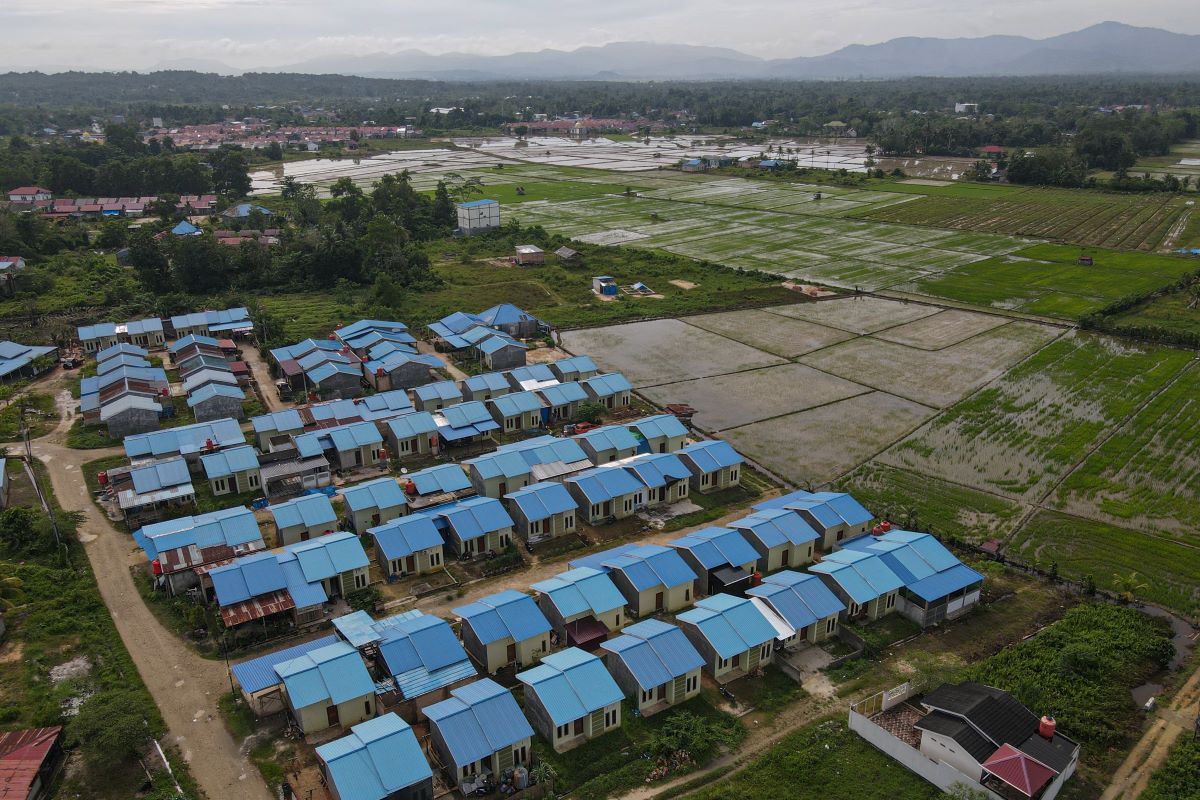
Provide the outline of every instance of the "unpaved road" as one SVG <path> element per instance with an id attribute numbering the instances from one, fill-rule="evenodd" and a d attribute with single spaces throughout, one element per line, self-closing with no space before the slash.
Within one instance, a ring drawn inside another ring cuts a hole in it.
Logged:
<path id="1" fill-rule="evenodd" d="M 33 454 L 46 465 L 56 498 L 64 510 L 82 513 L 79 534 L 104 599 L 124 643 L 166 721 L 170 737 L 188 763 L 192 774 L 210 800 L 270 800 L 271 796 L 259 774 L 226 729 L 218 713 L 217 701 L 231 686 L 223 663 L 202 658 L 161 625 L 141 598 L 129 570 L 134 545 L 129 535 L 116 530 L 90 497 L 81 472 L 81 464 L 106 455 L 107 451 L 82 451 L 65 448 L 65 436 L 73 420 L 75 402 L 66 390 L 59 395 L 60 423 L 51 434 L 32 443 Z"/>
<path id="2" fill-rule="evenodd" d="M 282 410 L 287 407 L 281 402 L 268 366 L 262 357 L 256 344 L 243 341 L 241 349 L 241 359 L 247 364 L 258 388 L 258 393 L 266 411 L 271 412 Z"/>

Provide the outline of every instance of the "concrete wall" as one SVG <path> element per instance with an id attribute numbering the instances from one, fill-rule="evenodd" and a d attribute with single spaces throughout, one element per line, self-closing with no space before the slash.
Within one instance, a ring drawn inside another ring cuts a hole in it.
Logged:
<path id="1" fill-rule="evenodd" d="M 502 476 L 492 477 L 484 479 L 473 465 L 469 469 L 469 476 L 473 487 L 478 495 L 502 500 L 504 494 L 513 492 L 528 485 L 532 481 L 528 473 L 510 478 Z"/>
<path id="2" fill-rule="evenodd" d="M 375 695 L 371 694 L 352 699 L 338 705 L 339 724 L 344 729 L 374 716 L 376 705 Z M 328 703 L 317 703 L 298 709 L 292 708 L 292 713 L 298 725 L 305 734 L 311 734 L 329 728 L 328 713 Z"/>
<path id="3" fill-rule="evenodd" d="M 411 573 L 401 573 L 407 562 L 407 556 L 389 562 L 376 547 L 377 562 L 385 577 L 426 574 L 443 568 L 444 562 L 443 547 L 439 546 L 418 551 L 413 554 L 416 570 Z"/>
<path id="4" fill-rule="evenodd" d="M 212 492 L 215 496 L 227 494 L 237 494 L 262 488 L 259 469 L 254 469 L 235 473 L 232 475 L 221 478 L 214 478 L 209 481 Z M 224 489 L 218 488 L 218 481 L 224 481 Z"/>
<path id="5" fill-rule="evenodd" d="M 482 355 L 481 362 L 486 369 L 494 371 L 505 370 L 526 365 L 526 352 L 524 348 L 509 345 L 489 354 Z"/>
<path id="6" fill-rule="evenodd" d="M 160 417 L 157 411 L 147 409 L 131 408 L 108 420 L 106 424 L 109 437 L 115 439 L 122 439 L 127 436 L 154 431 L 160 427 Z"/>
<path id="7" fill-rule="evenodd" d="M 390 456 L 398 460 L 403 460 L 417 455 L 429 453 L 431 449 L 429 438 L 430 434 L 423 434 L 419 436 L 401 440 L 392 433 L 391 429 L 387 428 L 384 433 Z M 407 443 L 407 450 L 402 446 Z"/>
<path id="8" fill-rule="evenodd" d="M 198 422 L 208 421 L 228 418 L 243 419 L 244 411 L 241 399 L 216 395 L 202 402 L 193 407 L 193 414 Z"/>

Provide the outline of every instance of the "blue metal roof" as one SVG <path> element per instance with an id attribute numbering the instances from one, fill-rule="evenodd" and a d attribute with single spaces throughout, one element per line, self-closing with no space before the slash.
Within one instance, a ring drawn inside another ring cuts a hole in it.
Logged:
<path id="1" fill-rule="evenodd" d="M 255 542 L 261 543 L 262 537 L 253 512 L 245 507 L 234 507 L 195 516 L 187 516 L 145 525 L 134 533 L 134 538 L 151 560 L 168 551 L 193 546 L 202 549 L 218 546 L 234 547 Z"/>
<path id="2" fill-rule="evenodd" d="M 566 571 L 557 576 L 532 584 L 531 588 L 540 593 L 547 595 L 565 619 L 587 613 L 597 616 L 624 607 L 625 600 L 606 572 L 587 567 L 581 567 Z"/>
<path id="3" fill-rule="evenodd" d="M 306 370 L 306 376 L 309 381 L 318 385 L 336 375 L 362 376 L 360 366 L 333 361 L 326 361 L 310 370 Z"/>
<path id="4" fill-rule="evenodd" d="M 427 411 L 411 412 L 387 421 L 388 426 L 397 439 L 402 441 L 431 433 L 437 430 L 437 425 L 432 415 Z"/>
<path id="5" fill-rule="evenodd" d="M 605 567 L 622 571 L 638 592 L 660 585 L 670 588 L 695 581 L 697 576 L 677 552 L 673 549 L 656 545 L 643 545 L 629 549 L 602 562 Z"/>
<path id="6" fill-rule="evenodd" d="M 309 528 L 325 525 L 334 526 L 337 518 L 329 499 L 326 495 L 319 493 L 303 496 L 281 503 L 268 506 L 278 528 L 283 529 L 298 526 Z"/>
<path id="7" fill-rule="evenodd" d="M 705 661 L 680 628 L 665 622 L 651 618 L 625 628 L 622 635 L 601 643 L 600 647 L 613 654 L 625 664 L 641 689 L 648 691 L 701 668 Z"/>
<path id="8" fill-rule="evenodd" d="M 843 543 L 844 549 L 877 555 L 904 583 L 905 587 L 927 601 L 934 601 L 981 581 L 983 576 L 963 564 L 930 534 L 893 530 L 880 536 L 865 536 Z"/>
<path id="9" fill-rule="evenodd" d="M 574 646 L 541 658 L 539 666 L 516 674 L 516 678 L 527 686 L 526 691 L 535 694 L 556 726 L 567 724 L 622 700 L 623 694 L 598 657 Z"/>
<path id="10" fill-rule="evenodd" d="M 463 464 L 473 469 L 485 480 L 496 477 L 504 477 L 510 479 L 529 475 L 530 467 L 518 452 L 497 450 L 475 458 L 465 460 Z"/>
<path id="11" fill-rule="evenodd" d="M 147 359 L 149 354 L 146 349 L 126 342 L 120 342 L 99 351 L 96 356 L 98 364 L 119 355 L 130 355 Z M 30 349 L 28 346 L 5 342 L 5 353 L 0 353 L 0 357 L 11 358 L 10 347 Z M 50 351 L 54 348 L 44 348 Z"/>
<path id="12" fill-rule="evenodd" d="M 97 374 L 105 374 L 113 370 L 121 367 L 142 368 L 149 368 L 153 365 L 144 357 L 130 354 L 117 354 L 106 359 L 97 361 Z"/>
<path id="13" fill-rule="evenodd" d="M 854 526 L 861 525 L 873 519 L 873 515 L 848 494 L 827 492 L 815 493 L 800 490 L 755 505 L 754 508 L 759 510 L 783 508 L 808 511 L 825 529 L 844 524 Z"/>
<path id="14" fill-rule="evenodd" d="M 219 606 L 223 608 L 266 594 L 285 589 L 287 585 L 287 581 L 275 553 L 269 552 L 262 552 L 240 557 L 229 563 L 213 569 L 209 572 Z"/>
<path id="15" fill-rule="evenodd" d="M 329 599 L 320 581 L 308 581 L 305 577 L 300 563 L 292 553 L 277 554 L 277 559 L 283 572 L 287 586 L 287 590 L 294 603 L 296 608 L 301 609 L 325 604 Z"/>
<path id="16" fill-rule="evenodd" d="M 463 387 L 473 392 L 496 392 L 507 393 L 510 387 L 506 378 L 501 372 L 491 372 L 470 376 L 462 381 Z"/>
<path id="17" fill-rule="evenodd" d="M 435 326 L 451 334 L 461 334 L 474 327 L 485 324 L 479 316 L 467 312 L 457 311 L 442 318 L 429 326 L 432 330 Z"/>
<path id="18" fill-rule="evenodd" d="M 407 341 L 411 337 L 407 334 L 385 334 L 373 333 L 346 343 L 352 347 L 374 341 L 369 347 L 366 354 L 368 362 L 380 361 L 394 353 L 418 354 L 416 345 Z M 404 340 L 398 341 L 402 336 Z"/>
<path id="19" fill-rule="evenodd" d="M 621 466 L 633 474 L 647 487 L 654 488 L 664 486 L 670 481 L 685 479 L 691 477 L 691 472 L 675 453 L 649 453 L 636 456 L 626 461 L 622 462 Z"/>
<path id="20" fill-rule="evenodd" d="M 273 668 L 276 664 L 288 661 L 315 650 L 336 643 L 338 638 L 332 634 L 317 639 L 240 662 L 232 665 L 231 670 L 241 689 L 248 694 L 253 694 L 280 684 L 281 680 Z"/>
<path id="21" fill-rule="evenodd" d="M 460 402 L 463 396 L 455 381 L 446 380 L 432 383 L 417 387 L 413 391 L 414 396 L 426 402 L 436 400 Z"/>
<path id="22" fill-rule="evenodd" d="M 480 599 L 467 605 L 455 608 L 453 612 L 472 628 L 481 643 L 487 644 L 508 639 L 519 642 L 539 636 L 549 631 L 551 626 L 533 599 L 528 595 L 509 589 Z"/>
<path id="23" fill-rule="evenodd" d="M 224 310 L 195 312 L 171 317 L 171 324 L 177 330 L 193 327 L 215 327 L 225 329 L 231 329 L 240 325 L 246 327 L 250 326 L 249 312 L 243 306 Z"/>
<path id="24" fill-rule="evenodd" d="M 424 712 L 444 740 L 456 767 L 478 761 L 502 749 L 532 736 L 533 731 L 511 693 L 491 679 L 485 678 L 450 691 L 451 698 L 424 708 Z"/>
<path id="25" fill-rule="evenodd" d="M 298 563 L 306 581 L 312 583 L 349 571 L 369 567 L 369 561 L 359 539 L 355 534 L 344 531 L 338 531 L 309 540 L 284 546 L 284 553 L 280 555 L 280 560 L 287 560 L 290 554 Z"/>
<path id="26" fill-rule="evenodd" d="M 312 339 L 310 338 L 292 345 L 273 349 L 269 352 L 276 361 L 293 360 L 318 350 L 334 353 L 341 350 L 342 346 L 338 341 Z"/>
<path id="27" fill-rule="evenodd" d="M 763 599 L 790 625 L 798 631 L 821 620 L 845 610 L 846 606 L 817 576 L 788 570 L 764 577 L 762 584 L 747 590 L 747 595 Z"/>
<path id="28" fill-rule="evenodd" d="M 385 637 L 392 626 L 415 616 L 420 616 L 423 612 L 411 610 L 375 620 L 364 610 L 359 610 L 333 618 L 332 623 L 339 636 L 357 649 L 379 642 Z"/>
<path id="29" fill-rule="evenodd" d="M 410 611 L 388 624 L 378 647 L 385 666 L 396 681 L 397 687 L 406 699 L 412 699 L 476 675 L 476 671 L 461 643 L 446 620 L 417 611 Z"/>
<path id="30" fill-rule="evenodd" d="M 583 385 L 588 388 L 599 397 L 603 398 L 632 390 L 632 384 L 620 373 L 615 372 L 597 375 L 582 381 Z"/>
<path id="31" fill-rule="evenodd" d="M 892 571 L 878 554 L 842 549 L 828 554 L 822 559 L 822 563 L 841 563 L 851 565 L 866 582 L 880 595 L 898 589 L 904 585 L 903 581 L 896 573 Z"/>
<path id="32" fill-rule="evenodd" d="M 304 423 L 298 411 L 294 409 L 289 409 L 275 412 L 253 417 L 250 421 L 256 433 L 290 432 L 303 430 Z"/>
<path id="33" fill-rule="evenodd" d="M 349 735 L 317 747 L 316 754 L 326 764 L 325 773 L 338 800 L 385 800 L 406 788 L 430 780 L 432 772 L 412 728 L 392 711 L 381 716 L 353 726 Z"/>
<path id="34" fill-rule="evenodd" d="M 385 476 L 355 485 L 341 488 L 341 493 L 348 509 L 355 512 L 370 509 L 384 509 L 405 506 L 407 502 L 405 494 L 395 479 Z"/>
<path id="35" fill-rule="evenodd" d="M 677 451 L 680 456 L 685 462 L 693 465 L 701 474 L 715 472 L 723 468 L 730 467 L 743 463 L 743 459 L 729 443 L 722 440 L 706 440 L 688 445 Z"/>
<path id="36" fill-rule="evenodd" d="M 726 528 L 714 527 L 707 527 L 668 542 L 669 546 L 688 550 L 708 571 L 725 565 L 738 566 L 756 563 L 759 554 L 738 531 Z"/>
<path id="37" fill-rule="evenodd" d="M 488 401 L 495 407 L 503 417 L 513 417 L 528 413 L 540 413 L 542 406 L 538 398 L 533 392 L 522 391 L 507 394 L 496 397 Z"/>
<path id="38" fill-rule="evenodd" d="M 947 569 L 908 585 L 907 589 L 928 602 L 939 600 L 953 593 L 982 582 L 983 576 L 972 568 L 960 563 Z"/>
<path id="39" fill-rule="evenodd" d="M 581 402 L 587 400 L 587 394 L 582 385 L 576 382 L 570 381 L 542 387 L 536 390 L 551 407 L 565 406 L 575 402 Z"/>
<path id="40" fill-rule="evenodd" d="M 490 199 L 480 199 L 478 200 L 468 201 L 458 204 L 458 207 L 464 208 L 483 207 L 483 206 L 498 205 L 498 201 Z"/>
<path id="41" fill-rule="evenodd" d="M 107 421 L 119 414 L 130 409 L 141 409 L 161 413 L 162 407 L 152 398 L 136 394 L 126 394 L 114 398 L 101 406 L 101 421 Z"/>
<path id="42" fill-rule="evenodd" d="M 820 538 L 820 534 L 806 521 L 795 512 L 784 509 L 768 509 L 753 513 L 733 522 L 728 523 L 729 527 L 742 531 L 747 535 L 757 540 L 768 549 L 787 544 L 800 545 L 815 541 Z"/>
<path id="43" fill-rule="evenodd" d="M 182 386 L 185 393 L 189 396 L 208 383 L 218 383 L 233 386 L 237 386 L 237 379 L 232 372 L 209 368 L 205 367 L 190 373 L 183 381 Z"/>
<path id="44" fill-rule="evenodd" d="M 168 348 L 168 352 L 173 355 L 193 345 L 214 349 L 219 349 L 220 344 L 218 339 L 208 336 L 193 334 L 188 334 L 172 343 Z"/>
<path id="45" fill-rule="evenodd" d="M 585 355 L 580 355 L 558 360 L 550 365 L 564 380 L 577 380 L 586 375 L 596 374 L 599 370 L 593 359 Z"/>
<path id="46" fill-rule="evenodd" d="M 750 600 L 725 594 L 717 594 L 697 601 L 695 607 L 677 616 L 678 621 L 694 625 L 711 645 L 720 658 L 727 659 L 768 642 L 774 641 L 776 630 Z"/>
<path id="47" fill-rule="evenodd" d="M 623 555 L 637 549 L 640 545 L 629 543 L 570 560 L 567 565 L 571 568 L 587 567 L 603 571 L 608 571 L 608 567 L 604 564 L 618 556 Z"/>
<path id="48" fill-rule="evenodd" d="M 357 399 L 353 401 L 365 420 L 389 419 L 398 415 L 411 412 L 414 407 L 406 391 L 397 389 L 383 392 Z"/>
<path id="49" fill-rule="evenodd" d="M 383 353 L 378 356 L 371 354 L 371 359 L 364 365 L 368 372 L 375 373 L 381 370 L 385 373 L 390 373 L 410 363 L 415 363 L 433 369 L 443 368 L 445 365 L 435 356 L 411 352 L 401 347 L 393 346 L 390 352 Z"/>
<path id="50" fill-rule="evenodd" d="M 595 467 L 567 478 L 566 483 L 577 485 L 589 503 L 598 504 L 620 497 L 638 492 L 642 489 L 642 484 L 636 477 L 620 467 Z"/>
<path id="51" fill-rule="evenodd" d="M 437 514 L 447 520 L 453 533 L 460 542 L 477 538 L 493 532 L 512 527 L 513 521 L 499 501 L 494 498 L 478 497 L 461 501 L 452 507 Z"/>
<path id="52" fill-rule="evenodd" d="M 207 455 L 201 456 L 200 460 L 207 478 L 212 479 L 230 476 L 239 472 L 258 469 L 259 463 L 257 454 L 253 447 L 246 445 L 231 448 Z"/>
<path id="53" fill-rule="evenodd" d="M 296 710 L 316 704 L 338 704 L 366 696 L 374 696 L 374 684 L 361 658 L 356 650 L 344 642 L 338 642 L 302 654 L 294 659 L 274 665 L 276 672 L 282 679 L 291 704 Z"/>
<path id="54" fill-rule="evenodd" d="M 509 370 L 508 374 L 510 381 L 519 384 L 526 381 L 536 381 L 540 382 L 551 381 L 558 381 L 548 365 L 539 363 L 526 365 Z"/>
<path id="55" fill-rule="evenodd" d="M 125 454 L 131 458 L 165 455 L 176 453 L 187 455 L 203 451 L 210 440 L 216 449 L 245 443 L 245 437 L 237 421 L 233 419 L 222 419 L 125 437 L 124 444 Z"/>
<path id="56" fill-rule="evenodd" d="M 190 407 L 194 407 L 202 403 L 218 397 L 240 400 L 245 400 L 245 393 L 239 386 L 214 382 L 203 385 L 188 396 L 186 404 Z"/>
<path id="57" fill-rule="evenodd" d="M 568 464 L 587 461 L 587 455 L 576 440 L 544 435 L 522 441 L 497 447 L 495 452 L 517 452 L 531 466 L 551 463 L 560 461 Z"/>
<path id="58" fill-rule="evenodd" d="M 497 335 L 493 335 L 483 340 L 477 345 L 477 349 L 482 353 L 486 355 L 490 355 L 500 351 L 507 347 L 514 347 L 523 350 L 527 349 L 525 345 L 507 336 Z"/>
<path id="59" fill-rule="evenodd" d="M 391 332 L 403 332 L 408 330 L 408 326 L 402 322 L 370 319 L 362 319 L 341 327 L 335 331 L 335 335 L 343 341 L 374 331 Z"/>
<path id="60" fill-rule="evenodd" d="M 122 380 L 131 380 L 148 383 L 165 385 L 169 382 L 165 372 L 162 368 L 154 367 L 138 367 L 122 366 L 108 372 L 94 376 L 93 384 L 95 392 Z M 85 392 L 81 389 L 81 394 Z"/>
<path id="61" fill-rule="evenodd" d="M 479 313 L 479 317 L 489 326 L 511 325 L 530 320 L 536 320 L 536 318 L 511 303 L 503 303 L 491 307 Z"/>
<path id="62" fill-rule="evenodd" d="M 411 481 L 415 484 L 418 494 L 423 495 L 446 493 L 459 491 L 471 488 L 470 480 L 460 466 L 451 463 L 433 466 L 425 469 L 410 473 L 406 476 L 401 477 L 401 482 Z"/>
<path id="63" fill-rule="evenodd" d="M 136 493 L 141 494 L 157 491 L 162 489 L 191 483 L 190 475 L 186 462 L 181 458 L 175 458 L 131 469 L 129 473 Z"/>
<path id="64" fill-rule="evenodd" d="M 484 403 L 477 401 L 470 401 L 442 409 L 438 412 L 447 423 L 446 425 L 439 425 L 438 434 L 449 441 L 455 441 L 499 429 L 500 425 L 494 420 Z"/>
<path id="65" fill-rule="evenodd" d="M 669 438 L 686 436 L 688 430 L 678 418 L 670 414 L 659 414 L 635 420 L 626 424 L 631 428 L 639 432 L 647 439 L 664 437 Z"/>
<path id="66" fill-rule="evenodd" d="M 322 432 L 328 436 L 334 447 L 340 452 L 351 451 L 360 447 L 368 447 L 382 444 L 384 438 L 374 423 L 365 421 L 353 423 L 327 429 Z"/>
<path id="67" fill-rule="evenodd" d="M 557 514 L 575 510 L 576 504 L 568 491 L 562 484 L 550 482 L 542 482 L 529 485 L 519 490 L 505 495 L 505 498 L 515 503 L 527 520 L 532 522 L 547 519 Z"/>
<path id="68" fill-rule="evenodd" d="M 333 444 L 324 431 L 319 430 L 293 435 L 293 443 L 298 453 L 301 458 L 312 458 L 322 455 L 326 448 L 332 448 Z"/>
<path id="69" fill-rule="evenodd" d="M 373 537 L 376 547 L 388 561 L 410 555 L 422 550 L 442 546 L 443 540 L 431 517 L 421 513 L 417 513 L 395 519 L 385 524 L 368 529 L 368 533 Z"/>
<path id="70" fill-rule="evenodd" d="M 639 446 L 639 442 L 628 428 L 620 425 L 607 425 L 596 428 L 574 437 L 578 440 L 586 443 L 598 452 L 603 453 L 609 450 L 625 450 L 636 451 Z"/>

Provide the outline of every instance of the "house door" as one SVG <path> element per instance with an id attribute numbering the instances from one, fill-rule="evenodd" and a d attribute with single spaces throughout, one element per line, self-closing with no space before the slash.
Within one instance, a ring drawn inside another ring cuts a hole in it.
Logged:
<path id="1" fill-rule="evenodd" d="M 515 643 L 513 643 L 508 645 L 506 653 L 506 658 L 508 663 L 514 663 L 517 659 L 517 648 Z"/>
<path id="2" fill-rule="evenodd" d="M 659 612 L 664 611 L 665 607 L 665 599 L 664 592 L 657 592 L 655 598 L 655 610 Z"/>
<path id="3" fill-rule="evenodd" d="M 584 718 L 580 718 L 575 720 L 573 726 L 573 732 L 575 736 L 581 736 L 584 732 Z"/>
<path id="4" fill-rule="evenodd" d="M 808 636 L 809 626 L 806 626 L 797 632 L 797 638 L 801 640 L 805 640 Z"/>
<path id="5" fill-rule="evenodd" d="M 410 555 L 406 557 L 405 564 L 405 569 L 406 573 L 411 574 L 416 572 L 416 566 L 415 555 Z"/>
<path id="6" fill-rule="evenodd" d="M 781 558 L 781 566 L 788 566 L 790 562 L 790 548 L 786 548 L 782 551 Z"/>
<path id="7" fill-rule="evenodd" d="M 666 699 L 667 690 L 667 686 L 665 683 L 657 687 L 657 700 L 662 701 Z"/>
<path id="8" fill-rule="evenodd" d="M 732 656 L 731 664 L 732 668 L 736 668 L 740 667 L 741 661 L 741 653 Z"/>
<path id="9" fill-rule="evenodd" d="M 381 525 L 381 515 L 377 513 L 372 515 L 372 527 Z"/>
<path id="10" fill-rule="evenodd" d="M 330 727 L 339 725 L 340 723 L 339 714 L 337 705 L 332 704 L 327 707 L 327 714 L 328 724 Z"/>
<path id="11" fill-rule="evenodd" d="M 612 501 L 606 501 L 603 505 L 603 515 L 606 517 L 612 515 Z"/>
<path id="12" fill-rule="evenodd" d="M 501 497 L 507 493 L 507 482 L 501 482 L 498 487 L 498 492 Z"/>

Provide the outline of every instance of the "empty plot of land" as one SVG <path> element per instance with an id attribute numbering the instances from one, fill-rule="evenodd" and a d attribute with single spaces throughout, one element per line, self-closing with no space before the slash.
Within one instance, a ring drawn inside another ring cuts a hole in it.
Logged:
<path id="1" fill-rule="evenodd" d="M 690 317 L 686 319 L 687 323 L 779 356 L 790 358 L 853 338 L 853 334 L 807 321 L 788 317 L 762 310 L 746 310 Z"/>
<path id="2" fill-rule="evenodd" d="M 896 440 L 915 428 L 934 413 L 931 409 L 905 399 L 880 392 L 871 392 L 817 408 L 733 429 L 721 434 L 739 451 L 781 475 L 798 482 L 818 485 L 842 475 L 873 456 L 888 442 Z"/>
<path id="3" fill-rule="evenodd" d="M 781 358 L 674 319 L 662 319 L 608 327 L 566 332 L 562 336 L 564 347 L 573 352 L 590 354 L 604 369 L 620 371 L 637 387 L 651 386 L 691 379 L 747 370 L 786 362 Z"/>
<path id="4" fill-rule="evenodd" d="M 980 334 L 1007 324 L 1010 320 L 998 316 L 951 309 L 944 311 L 917 321 L 886 330 L 877 334 L 877 338 L 926 350 L 937 350 L 954 345 Z"/>
<path id="5" fill-rule="evenodd" d="M 693 420 L 698 427 L 711 431 L 718 431 L 811 408 L 868 392 L 869 388 L 800 364 L 786 364 L 760 369 L 663 385 L 643 390 L 645 395 L 658 404 L 686 403 L 698 410 Z"/>
<path id="6" fill-rule="evenodd" d="M 801 361 L 824 371 L 940 409 L 951 404 L 985 383 L 999 376 L 1009 367 L 1059 334 L 1056 329 L 1032 323 L 1013 322 L 958 344 L 935 351 L 924 350 L 868 337 L 859 338 L 801 357 Z"/>
<path id="7" fill-rule="evenodd" d="M 872 297 L 847 297 L 810 304 L 800 304 L 770 308 L 770 312 L 860 334 L 872 333 L 900 325 L 938 313 L 938 308 L 921 304 L 909 304 L 898 301 Z"/>

